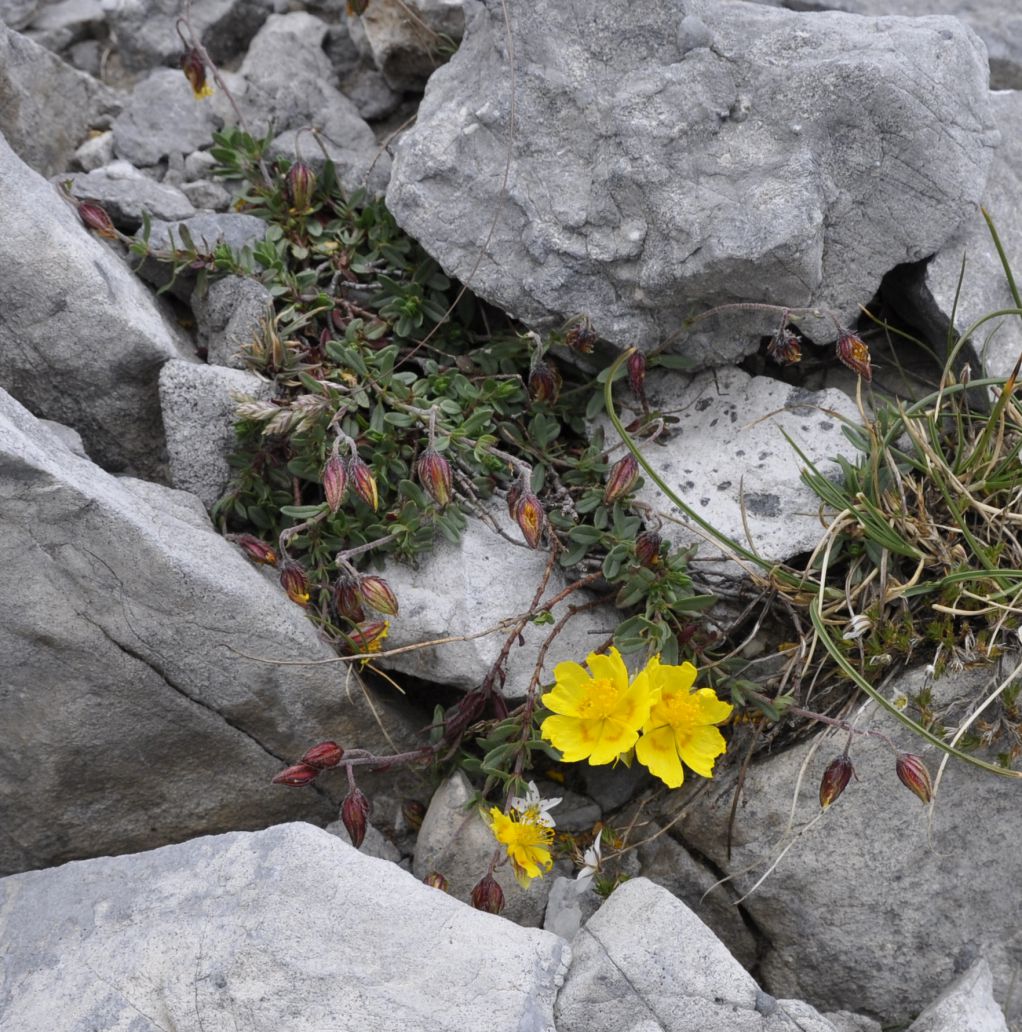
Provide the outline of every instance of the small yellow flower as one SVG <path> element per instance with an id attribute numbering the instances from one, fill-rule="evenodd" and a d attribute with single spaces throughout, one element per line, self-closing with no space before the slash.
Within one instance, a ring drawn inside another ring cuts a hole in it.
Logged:
<path id="1" fill-rule="evenodd" d="M 627 669 L 618 650 L 612 647 L 608 655 L 592 653 L 587 656 L 588 673 L 578 662 L 561 662 L 554 668 L 555 687 L 542 697 L 542 703 L 555 714 L 542 721 L 541 735 L 561 751 L 565 762 L 575 762 L 587 759 L 592 766 L 612 763 L 636 744 L 639 730 L 648 719 L 652 698 L 648 674 L 644 670 L 630 682 Z"/>
<path id="2" fill-rule="evenodd" d="M 696 773 L 707 778 L 712 777 L 715 758 L 726 751 L 726 743 L 716 725 L 730 717 L 733 707 L 719 699 L 711 688 L 693 689 L 697 671 L 688 661 L 679 666 L 663 665 L 655 655 L 645 669 L 656 699 L 635 750 L 637 759 L 655 776 L 660 778 L 671 788 L 681 787 L 684 779 L 682 761 Z"/>
<path id="3" fill-rule="evenodd" d="M 516 879 L 523 888 L 527 888 L 532 879 L 540 876 L 552 867 L 552 856 L 549 848 L 553 839 L 553 826 L 543 822 L 539 811 L 530 809 L 523 813 L 512 810 L 510 814 L 505 814 L 497 807 L 492 807 L 485 817 L 496 840 L 505 847 L 512 864 Z"/>
<path id="4" fill-rule="evenodd" d="M 192 47 L 181 59 L 181 67 L 192 89 L 194 97 L 198 100 L 205 99 L 213 94 L 213 88 L 206 80 L 206 67 L 200 50 L 196 47 Z"/>

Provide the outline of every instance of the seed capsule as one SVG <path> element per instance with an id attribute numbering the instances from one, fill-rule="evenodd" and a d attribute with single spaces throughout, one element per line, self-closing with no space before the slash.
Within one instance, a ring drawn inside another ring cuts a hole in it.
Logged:
<path id="1" fill-rule="evenodd" d="M 830 762 L 824 773 L 820 785 L 820 805 L 825 809 L 831 805 L 843 792 L 855 771 L 848 756 L 840 755 Z"/>
<path id="2" fill-rule="evenodd" d="M 449 891 L 449 884 L 447 879 L 441 874 L 435 871 L 431 871 L 425 876 L 423 880 L 425 884 L 445 892 Z"/>
<path id="3" fill-rule="evenodd" d="M 378 507 L 378 489 L 376 480 L 369 466 L 357 456 L 352 456 L 348 463 L 348 475 L 355 491 L 369 507 L 375 511 Z"/>
<path id="4" fill-rule="evenodd" d="M 410 828 L 417 831 L 421 826 L 426 812 L 426 808 L 420 801 L 413 799 L 407 799 L 402 802 L 401 810 L 403 818 Z"/>
<path id="5" fill-rule="evenodd" d="M 192 47 L 181 57 L 181 68 L 192 89 L 195 99 L 203 99 L 213 94 L 213 87 L 206 82 L 206 67 L 198 47 Z"/>
<path id="6" fill-rule="evenodd" d="M 593 350 L 598 336 L 587 319 L 572 327 L 565 333 L 564 344 L 571 349 L 582 354 L 590 354 Z"/>
<path id="7" fill-rule="evenodd" d="M 78 203 L 78 213 L 83 223 L 103 237 L 110 239 L 118 239 L 118 234 L 106 209 L 96 203 L 87 201 Z"/>
<path id="8" fill-rule="evenodd" d="M 659 563 L 662 541 L 661 537 L 657 532 L 650 530 L 645 530 L 638 535 L 635 542 L 635 552 L 637 561 L 646 568 L 651 568 Z"/>
<path id="9" fill-rule="evenodd" d="M 473 907 L 492 914 L 499 914 L 504 907 L 504 895 L 499 885 L 491 875 L 488 874 L 472 889 L 470 899 Z"/>
<path id="10" fill-rule="evenodd" d="M 342 804 L 341 811 L 341 819 L 351 839 L 352 844 L 357 850 L 362 844 L 366 834 L 368 818 L 371 811 L 371 803 L 361 790 L 356 787 L 347 795 Z"/>
<path id="11" fill-rule="evenodd" d="M 312 747 L 301 757 L 300 764 L 320 769 L 336 767 L 344 756 L 344 749 L 334 741 L 325 741 Z"/>
<path id="12" fill-rule="evenodd" d="M 645 396 L 646 360 L 644 353 L 636 351 L 628 358 L 627 365 L 629 383 L 632 391 L 637 398 L 641 399 Z"/>
<path id="13" fill-rule="evenodd" d="M 285 186 L 289 202 L 296 211 L 303 213 L 309 209 L 312 197 L 316 189 L 317 179 L 315 174 L 304 162 L 296 161 L 291 166 L 285 179 Z"/>
<path id="14" fill-rule="evenodd" d="M 537 496 L 531 490 L 525 489 L 521 495 L 515 507 L 514 517 L 529 547 L 534 549 L 539 547 L 545 523 L 545 513 Z"/>
<path id="15" fill-rule="evenodd" d="M 544 361 L 539 361 L 533 366 L 528 379 L 528 388 L 530 396 L 534 401 L 549 404 L 555 403 L 559 395 L 562 381 L 561 377 L 555 366 Z"/>
<path id="16" fill-rule="evenodd" d="M 870 352 L 868 346 L 856 335 L 848 331 L 843 331 L 838 338 L 836 345 L 836 356 L 843 364 L 868 382 L 872 379 Z"/>
<path id="17" fill-rule="evenodd" d="M 359 587 L 362 598 L 374 609 L 386 615 L 397 616 L 399 610 L 398 601 L 392 589 L 384 578 L 374 575 L 367 575 L 360 578 Z"/>
<path id="18" fill-rule="evenodd" d="M 620 459 L 611 470 L 608 479 L 603 498 L 604 504 L 609 505 L 630 492 L 638 479 L 640 470 L 638 463 L 634 456 L 630 453 Z"/>
<path id="19" fill-rule="evenodd" d="M 250 559 L 257 563 L 268 565 L 275 565 L 277 561 L 276 553 L 271 547 L 261 540 L 250 534 L 241 534 L 233 539 L 242 549 Z"/>
<path id="20" fill-rule="evenodd" d="M 274 776 L 271 783 L 283 785 L 289 787 L 303 787 L 313 782 L 320 772 L 318 768 L 305 763 L 299 763 L 289 767 Z"/>
<path id="21" fill-rule="evenodd" d="M 335 583 L 333 593 L 334 607 L 339 615 L 355 623 L 359 623 L 365 620 L 365 611 L 362 604 L 363 600 L 359 584 L 353 577 L 341 575 Z"/>
<path id="22" fill-rule="evenodd" d="M 309 606 L 310 596 L 308 580 L 305 572 L 301 565 L 288 559 L 282 566 L 280 576 L 280 582 L 291 600 L 302 607 Z"/>
<path id="23" fill-rule="evenodd" d="M 376 620 L 361 624 L 348 634 L 356 653 L 368 653 L 380 651 L 383 641 L 389 633 L 389 622 L 384 620 Z"/>
<path id="24" fill-rule="evenodd" d="M 903 784 L 927 805 L 932 799 L 932 784 L 929 771 L 918 755 L 901 753 L 896 758 L 896 773 Z"/>
<path id="25" fill-rule="evenodd" d="M 798 337 L 790 330 L 786 328 L 776 334 L 767 345 L 767 354 L 778 364 L 784 366 L 798 363 L 802 357 L 801 347 Z"/>
<path id="26" fill-rule="evenodd" d="M 450 502 L 452 495 L 452 475 L 451 468 L 446 458 L 432 447 L 428 447 L 423 451 L 418 460 L 416 468 L 419 481 L 427 492 L 440 507 L 444 507 Z"/>
<path id="27" fill-rule="evenodd" d="M 343 502 L 347 488 L 348 476 L 344 461 L 338 455 L 332 455 L 323 468 L 322 481 L 326 498 L 331 514 L 336 514 Z"/>

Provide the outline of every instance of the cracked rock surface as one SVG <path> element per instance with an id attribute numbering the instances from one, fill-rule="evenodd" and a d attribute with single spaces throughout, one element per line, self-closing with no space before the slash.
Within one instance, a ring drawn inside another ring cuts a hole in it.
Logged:
<path id="1" fill-rule="evenodd" d="M 11 945 L 0 990 L 0 1026 L 20 1032 L 43 1032 L 50 1029 L 241 1029 L 254 1032 L 367 1028 L 373 1032 L 553 1032 L 553 998 L 571 953 L 563 939 L 473 910 L 388 863 L 364 856 L 334 836 L 305 824 L 291 823 L 257 833 L 236 833 L 203 838 L 133 856 L 97 859 L 0 880 L 0 939 Z"/>
<path id="2" fill-rule="evenodd" d="M 195 496 L 141 481 L 112 477 L 79 455 L 7 394 L 0 392 L 0 604 L 0 654 L 5 658 L 0 693 L 0 725 L 5 729 L 0 784 L 0 874 L 106 853 L 145 849 L 187 837 L 299 817 L 326 823 L 336 815 L 342 779 L 317 790 L 297 792 L 267 784 L 271 777 L 316 741 L 328 736 L 383 753 L 389 748 L 355 679 L 348 694 L 336 666 L 275 665 L 275 661 L 331 659 L 303 612 L 212 528 Z M 397 745 L 410 740 L 413 727 L 380 697 L 374 705 Z"/>

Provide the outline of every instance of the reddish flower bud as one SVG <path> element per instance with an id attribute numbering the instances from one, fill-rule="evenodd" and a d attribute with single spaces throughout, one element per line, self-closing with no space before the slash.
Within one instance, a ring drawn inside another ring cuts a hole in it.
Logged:
<path id="1" fill-rule="evenodd" d="M 506 499 L 509 515 L 512 519 L 516 519 L 516 510 L 518 503 L 522 496 L 523 486 L 521 480 L 516 480 L 510 486 L 507 492 Z"/>
<path id="2" fill-rule="evenodd" d="M 638 480 L 640 469 L 637 461 L 632 454 L 628 453 L 619 460 L 612 468 L 609 474 L 603 498 L 604 504 L 609 505 L 630 492 Z"/>
<path id="3" fill-rule="evenodd" d="M 233 539 L 243 550 L 250 559 L 257 563 L 269 565 L 275 565 L 277 561 L 276 553 L 271 547 L 261 540 L 250 534 L 242 534 Z"/>
<path id="4" fill-rule="evenodd" d="M 660 550 L 662 542 L 661 536 L 657 532 L 650 530 L 645 530 L 638 535 L 635 542 L 635 552 L 637 561 L 645 567 L 652 568 L 660 561 Z"/>
<path id="5" fill-rule="evenodd" d="M 288 559 L 282 566 L 280 576 L 280 582 L 291 600 L 297 604 L 304 607 L 309 606 L 310 596 L 308 580 L 305 572 L 301 565 Z"/>
<path id="6" fill-rule="evenodd" d="M 377 611 L 386 615 L 394 616 L 398 615 L 399 607 L 396 596 L 385 579 L 376 575 L 366 575 L 361 578 L 359 584 L 361 595 L 365 602 Z"/>
<path id="7" fill-rule="evenodd" d="M 801 346 L 798 338 L 791 330 L 784 328 L 771 339 L 767 346 L 767 355 L 778 364 L 784 366 L 798 363 L 802 357 Z"/>
<path id="8" fill-rule="evenodd" d="M 643 398 L 645 394 L 646 362 L 645 354 L 636 351 L 628 357 L 627 365 L 628 377 L 631 390 L 637 398 Z"/>
<path id="9" fill-rule="evenodd" d="M 488 874 L 472 889 L 470 899 L 473 907 L 492 914 L 499 914 L 504 907 L 504 895 L 499 885 L 492 875 Z"/>
<path id="10" fill-rule="evenodd" d="M 212 87 L 206 82 L 206 67 L 198 47 L 192 47 L 181 57 L 181 67 L 192 89 L 196 99 L 202 99 L 211 95 L 213 91 Z"/>
<path id="11" fill-rule="evenodd" d="M 383 641 L 387 636 L 389 631 L 389 622 L 384 620 L 378 620 L 359 624 L 348 636 L 355 653 L 379 652 Z"/>
<path id="12" fill-rule="evenodd" d="M 452 475 L 451 468 L 446 458 L 432 447 L 428 447 L 421 453 L 416 466 L 418 478 L 423 487 L 439 506 L 444 507 L 450 502 L 452 495 Z"/>
<path id="13" fill-rule="evenodd" d="M 572 327 L 566 332 L 564 342 L 567 347 L 582 354 L 588 354 L 592 352 L 598 337 L 588 320 L 584 321 Z"/>
<path id="14" fill-rule="evenodd" d="M 854 768 L 848 756 L 840 755 L 830 762 L 821 779 L 819 795 L 821 807 L 827 808 L 841 795 L 849 782 L 854 772 Z"/>
<path id="15" fill-rule="evenodd" d="M 356 787 L 351 790 L 342 803 L 341 812 L 341 819 L 351 839 L 351 843 L 356 849 L 360 847 L 364 840 L 366 832 L 368 818 L 371 811 L 371 803 L 361 790 Z"/>
<path id="16" fill-rule="evenodd" d="M 287 768 L 276 775 L 272 780 L 272 784 L 279 784 L 291 787 L 303 787 L 313 782 L 320 772 L 318 768 L 305 763 L 298 763 Z"/>
<path id="17" fill-rule="evenodd" d="M 932 798 L 932 784 L 929 771 L 918 755 L 901 753 L 896 758 L 896 773 L 903 784 L 921 799 L 924 804 L 928 804 Z"/>
<path id="18" fill-rule="evenodd" d="M 101 205 L 93 202 L 79 202 L 78 207 L 78 213 L 83 223 L 103 237 L 110 239 L 118 239 L 118 234 L 108 213 Z"/>
<path id="19" fill-rule="evenodd" d="M 537 496 L 530 489 L 524 489 L 515 507 L 514 517 L 529 547 L 534 549 L 539 547 L 545 523 L 545 513 Z"/>
<path id="20" fill-rule="evenodd" d="M 378 490 L 376 480 L 369 466 L 357 456 L 352 456 L 349 460 L 347 470 L 352 485 L 355 491 L 370 508 L 376 510 L 378 506 Z"/>
<path id="21" fill-rule="evenodd" d="M 365 612 L 362 605 L 363 600 L 359 584 L 353 577 L 342 575 L 336 580 L 333 591 L 333 598 L 335 609 L 339 615 L 358 624 L 365 619 Z"/>
<path id="22" fill-rule="evenodd" d="M 843 364 L 868 382 L 870 382 L 872 377 L 869 347 L 858 336 L 848 331 L 843 331 L 838 338 L 836 345 L 836 356 Z"/>
<path id="23" fill-rule="evenodd" d="M 301 213 L 306 212 L 309 208 L 317 183 L 317 178 L 314 172 L 304 163 L 299 160 L 294 162 L 289 169 L 285 179 L 285 187 L 288 199 L 292 208 Z"/>
<path id="24" fill-rule="evenodd" d="M 347 489 L 348 475 L 344 461 L 338 455 L 332 455 L 325 464 L 321 477 L 326 498 L 331 514 L 336 514 L 343 502 Z"/>
<path id="25" fill-rule="evenodd" d="M 405 821 L 411 829 L 418 830 L 421 826 L 426 812 L 426 808 L 420 801 L 413 799 L 407 799 L 402 802 L 401 811 Z"/>
<path id="26" fill-rule="evenodd" d="M 537 402 L 549 404 L 555 403 L 559 395 L 562 381 L 560 374 L 554 366 L 544 361 L 539 361 L 533 366 L 528 379 L 528 390 L 531 398 Z"/>
<path id="27" fill-rule="evenodd" d="M 317 744 L 306 751 L 301 758 L 300 763 L 316 768 L 332 768 L 339 764 L 344 754 L 343 748 L 333 741 L 326 741 Z"/>
<path id="28" fill-rule="evenodd" d="M 431 871 L 424 877 L 423 882 L 427 885 L 445 892 L 449 891 L 449 884 L 446 878 L 440 873 L 435 871 Z"/>

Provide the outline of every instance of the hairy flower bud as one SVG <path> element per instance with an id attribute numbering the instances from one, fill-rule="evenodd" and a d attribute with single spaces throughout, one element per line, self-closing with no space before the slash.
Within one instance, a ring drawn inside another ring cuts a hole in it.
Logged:
<path id="1" fill-rule="evenodd" d="M 338 455 L 334 455 L 329 458 L 324 467 L 321 476 L 325 495 L 331 514 L 336 514 L 342 504 L 346 494 L 348 477 L 344 461 Z"/>
<path id="2" fill-rule="evenodd" d="M 284 785 L 290 787 L 303 787 L 313 782 L 320 772 L 318 768 L 303 762 L 288 767 L 273 777 L 271 783 Z"/>
<path id="3" fill-rule="evenodd" d="M 784 366 L 798 363 L 802 357 L 801 346 L 798 338 L 789 328 L 784 328 L 771 339 L 767 346 L 767 355 L 778 364 Z"/>
<path id="4" fill-rule="evenodd" d="M 389 622 L 384 620 L 377 620 L 359 624 L 348 636 L 356 653 L 380 652 L 382 641 L 386 638 L 389 631 Z"/>
<path id="5" fill-rule="evenodd" d="M 582 354 L 590 354 L 593 350 L 597 339 L 597 335 L 588 321 L 588 319 L 570 328 L 565 335 L 564 342 L 567 347 Z"/>
<path id="6" fill-rule="evenodd" d="M 356 493 L 367 505 L 375 511 L 378 507 L 378 489 L 376 480 L 369 466 L 357 456 L 353 456 L 349 459 L 347 470 L 352 485 Z"/>
<path id="7" fill-rule="evenodd" d="M 398 615 L 399 607 L 396 596 L 386 580 L 378 575 L 366 575 L 360 578 L 359 586 L 362 597 L 366 603 L 379 612 L 387 615 L 394 616 Z"/>
<path id="8" fill-rule="evenodd" d="M 524 489 L 515 506 L 514 518 L 530 548 L 539 548 L 545 523 L 545 513 L 537 496 L 530 489 Z"/>
<path id="9" fill-rule="evenodd" d="M 285 179 L 285 187 L 288 199 L 292 208 L 299 212 L 306 212 L 309 208 L 317 183 L 317 178 L 315 174 L 306 164 L 299 160 L 294 162 L 289 169 Z"/>
<path id="10" fill-rule="evenodd" d="M 268 565 L 276 565 L 277 559 L 276 552 L 266 543 L 250 534 L 241 534 L 233 539 L 242 549 L 250 559 L 257 563 Z"/>
<path id="11" fill-rule="evenodd" d="M 449 884 L 447 879 L 441 874 L 435 871 L 431 871 L 424 877 L 423 882 L 427 885 L 445 892 L 449 891 Z"/>
<path id="12" fill-rule="evenodd" d="M 821 779 L 819 795 L 821 807 L 827 808 L 841 795 L 855 771 L 848 755 L 839 755 L 827 767 Z"/>
<path id="13" fill-rule="evenodd" d="M 402 801 L 401 809 L 402 815 L 408 826 L 414 830 L 418 830 L 421 826 L 426 812 L 426 808 L 420 801 L 413 799 L 406 799 Z"/>
<path id="14" fill-rule="evenodd" d="M 643 398 L 645 394 L 646 364 L 645 354 L 636 350 L 628 357 L 627 366 L 629 384 L 634 395 L 638 398 Z"/>
<path id="15" fill-rule="evenodd" d="M 94 202 L 85 201 L 78 204 L 78 213 L 83 223 L 103 237 L 110 239 L 118 239 L 118 234 L 108 213 L 105 208 Z"/>
<path id="16" fill-rule="evenodd" d="M 213 94 L 212 86 L 206 82 L 206 67 L 198 47 L 192 47 L 181 57 L 181 68 L 192 89 L 195 99 L 202 99 Z"/>
<path id="17" fill-rule="evenodd" d="M 334 741 L 326 741 L 317 744 L 306 751 L 301 758 L 300 763 L 316 768 L 328 768 L 337 767 L 344 755 L 344 749 Z"/>
<path id="18" fill-rule="evenodd" d="M 929 772 L 919 755 L 901 753 L 896 758 L 896 773 L 903 784 L 926 804 L 932 800 L 932 784 Z"/>
<path id="19" fill-rule="evenodd" d="M 452 495 L 452 471 L 447 459 L 435 449 L 428 446 L 419 457 L 416 468 L 419 481 L 427 492 L 440 507 L 444 507 L 450 502 Z"/>
<path id="20" fill-rule="evenodd" d="M 865 342 L 849 331 L 843 331 L 838 338 L 836 345 L 836 356 L 843 364 L 868 382 L 872 380 L 872 375 L 869 349 Z"/>
<path id="21" fill-rule="evenodd" d="M 290 599 L 297 604 L 304 607 L 309 606 L 310 596 L 308 580 L 305 572 L 301 565 L 291 560 L 286 560 L 281 567 L 280 582 Z"/>
<path id="22" fill-rule="evenodd" d="M 363 600 L 359 584 L 354 578 L 347 575 L 340 575 L 335 583 L 333 591 L 334 607 L 339 615 L 356 623 L 362 622 L 365 618 L 365 612 L 363 606 Z"/>
<path id="23" fill-rule="evenodd" d="M 352 844 L 356 849 L 360 847 L 364 840 L 366 832 L 368 818 L 371 811 L 371 803 L 361 790 L 355 787 L 350 792 L 343 801 L 341 809 L 341 819 L 350 837 Z"/>
<path id="24" fill-rule="evenodd" d="M 655 566 L 660 560 L 660 550 L 662 542 L 661 536 L 657 532 L 650 530 L 645 530 L 637 536 L 635 543 L 635 552 L 637 561 L 642 565 L 648 568 Z"/>
<path id="25" fill-rule="evenodd" d="M 609 505 L 631 491 L 639 477 L 639 464 L 632 454 L 628 453 L 619 460 L 612 468 L 609 474 L 603 498 L 604 504 Z"/>
<path id="26" fill-rule="evenodd" d="M 496 880 L 488 873 L 484 878 L 477 883 L 472 890 L 470 898 L 472 906 L 477 909 L 493 914 L 499 914 L 504 907 L 504 894 Z"/>
<path id="27" fill-rule="evenodd" d="M 528 389 L 530 397 L 537 402 L 549 404 L 555 403 L 559 395 L 562 381 L 560 374 L 555 366 L 544 361 L 539 361 L 533 366 L 528 379 Z"/>
<path id="28" fill-rule="evenodd" d="M 522 496 L 523 486 L 521 480 L 515 480 L 508 489 L 506 499 L 508 509 L 508 513 L 511 519 L 516 519 L 516 510 L 518 503 Z"/>

